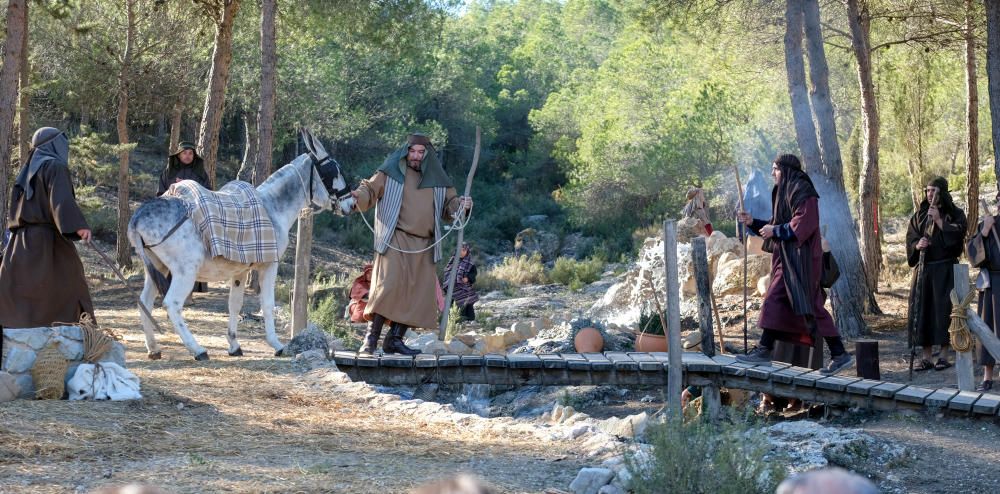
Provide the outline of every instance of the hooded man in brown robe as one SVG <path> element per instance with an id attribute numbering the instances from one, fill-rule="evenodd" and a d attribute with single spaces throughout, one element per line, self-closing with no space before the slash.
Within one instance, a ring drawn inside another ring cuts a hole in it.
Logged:
<path id="1" fill-rule="evenodd" d="M 918 267 L 923 250 L 923 267 L 915 270 L 911 285 L 909 309 L 909 322 L 916 338 L 913 343 L 922 347 L 923 359 L 913 370 L 924 371 L 932 369 L 943 370 L 951 366 L 946 355 L 950 342 L 949 330 L 951 309 L 950 293 L 954 286 L 953 265 L 957 263 L 963 251 L 967 221 L 964 211 L 955 205 L 948 191 L 948 181 L 942 177 L 936 177 L 925 188 L 925 198 L 909 223 L 906 238 L 907 259 L 909 267 Z M 939 345 L 942 351 L 936 363 L 931 363 L 933 345 Z M 917 283 L 921 284 L 919 301 L 917 297 Z M 921 268 L 922 274 L 917 276 Z"/>
<path id="2" fill-rule="evenodd" d="M 758 324 L 762 330 L 762 335 L 758 346 L 748 354 L 736 357 L 741 361 L 758 364 L 770 364 L 775 342 L 780 340 L 810 347 L 821 336 L 830 348 L 831 358 L 829 365 L 820 371 L 826 374 L 834 374 L 853 364 L 853 358 L 846 350 L 831 316 L 824 306 L 825 294 L 820 285 L 823 256 L 819 228 L 818 195 L 810 178 L 803 170 L 799 158 L 790 154 L 782 154 L 773 162 L 772 169 L 775 185 L 772 191 L 773 217 L 768 221 L 752 218 L 749 213 L 741 212 L 739 220 L 764 238 L 764 248 L 772 253 L 772 278 L 764 300 Z"/>
<path id="3" fill-rule="evenodd" d="M 82 264 L 73 242 L 77 240 L 90 241 L 91 231 L 77 203 L 68 165 L 69 143 L 65 134 L 55 128 L 45 127 L 36 131 L 32 138 L 31 151 L 14 184 L 8 212 L 7 225 L 12 234 L 0 261 L 0 327 L 25 328 L 49 326 L 56 322 L 77 322 L 85 312 L 93 318 L 94 310 Z"/>
<path id="4" fill-rule="evenodd" d="M 462 204 L 467 210 L 472 208 L 472 198 L 459 198 L 449 178 L 441 166 L 429 138 L 421 134 L 410 134 L 406 143 L 389 156 L 371 179 L 363 181 L 352 194 L 356 200 L 356 209 L 363 212 L 375 206 L 375 256 L 369 300 L 364 312 L 365 318 L 370 321 L 361 353 L 374 353 L 385 320 L 393 321 L 383 344 L 383 352 L 413 355 L 421 352 L 403 345 L 403 337 L 408 327 L 437 328 L 437 304 L 435 298 L 436 271 L 435 265 L 441 258 L 442 222 L 453 219 Z"/>
<path id="5" fill-rule="evenodd" d="M 173 184 L 182 180 L 193 180 L 208 190 L 212 190 L 210 181 L 202 159 L 197 153 L 195 144 L 184 141 L 179 143 L 176 152 L 168 157 L 168 163 L 161 175 L 157 196 L 162 196 Z M 207 282 L 197 281 L 191 292 L 204 293 L 208 291 Z M 173 277 L 168 274 L 168 283 Z M 192 302 L 189 294 L 188 302 Z"/>

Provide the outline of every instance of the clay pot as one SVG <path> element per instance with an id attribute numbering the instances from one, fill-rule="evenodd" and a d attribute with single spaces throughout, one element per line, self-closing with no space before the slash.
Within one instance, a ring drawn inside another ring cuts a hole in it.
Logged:
<path id="1" fill-rule="evenodd" d="M 668 351 L 667 339 L 665 335 L 653 335 L 644 333 L 640 333 L 637 337 L 635 343 L 635 349 L 639 352 L 664 352 Z"/>
<path id="2" fill-rule="evenodd" d="M 604 341 L 600 331 L 592 327 L 587 327 L 579 330 L 574 337 L 574 346 L 577 352 L 582 353 L 592 353 L 601 352 L 604 345 Z"/>

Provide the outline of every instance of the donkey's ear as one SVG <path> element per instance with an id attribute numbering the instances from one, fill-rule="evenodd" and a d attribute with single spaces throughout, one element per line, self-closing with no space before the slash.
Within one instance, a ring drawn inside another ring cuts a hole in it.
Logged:
<path id="1" fill-rule="evenodd" d="M 314 136 L 307 128 L 303 127 L 301 130 L 301 136 L 307 150 L 317 162 L 317 163 L 322 162 L 329 157 L 327 152 L 319 139 Z"/>

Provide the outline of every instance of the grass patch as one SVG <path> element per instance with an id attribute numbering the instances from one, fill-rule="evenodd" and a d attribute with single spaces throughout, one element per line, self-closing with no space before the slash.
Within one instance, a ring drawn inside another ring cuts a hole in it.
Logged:
<path id="1" fill-rule="evenodd" d="M 594 282 L 598 280 L 604 268 L 605 263 L 602 259 L 596 258 L 591 258 L 581 261 L 565 257 L 560 257 L 556 259 L 553 268 L 548 272 L 548 277 L 552 282 L 561 284 L 569 287 L 574 290 L 578 290 L 584 286 Z"/>
<path id="2" fill-rule="evenodd" d="M 536 253 L 530 256 L 526 255 L 508 257 L 499 265 L 490 270 L 486 275 L 476 279 L 478 284 L 483 288 L 482 278 L 491 277 L 504 283 L 508 286 L 518 287 L 537 284 L 543 284 L 547 282 L 544 265 L 540 254 Z"/>

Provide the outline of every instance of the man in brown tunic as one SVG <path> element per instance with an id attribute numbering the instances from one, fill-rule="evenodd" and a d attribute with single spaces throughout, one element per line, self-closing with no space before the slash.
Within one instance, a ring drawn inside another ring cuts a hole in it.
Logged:
<path id="1" fill-rule="evenodd" d="M 437 328 L 435 289 L 437 278 L 435 266 L 441 257 L 442 222 L 453 218 L 462 204 L 467 210 L 472 208 L 472 198 L 459 198 L 439 162 L 429 139 L 422 134 L 411 134 L 405 144 L 387 158 L 371 179 L 363 181 L 352 193 L 356 200 L 356 207 L 360 212 L 375 207 L 375 256 L 369 300 L 364 312 L 365 318 L 370 321 L 361 353 L 374 353 L 385 320 L 393 321 L 382 349 L 387 353 L 417 354 L 421 352 L 404 346 L 402 338 L 408 327 Z"/>
<path id="2" fill-rule="evenodd" d="M 66 135 L 57 129 L 45 126 L 34 133 L 31 151 L 13 186 L 7 222 L 12 235 L 0 261 L 0 327 L 23 328 L 48 326 L 56 322 L 77 322 L 84 312 L 93 317 L 93 306 L 81 261 L 73 244 L 77 240 L 90 241 L 91 231 L 76 201 L 68 164 L 69 143 Z"/>

